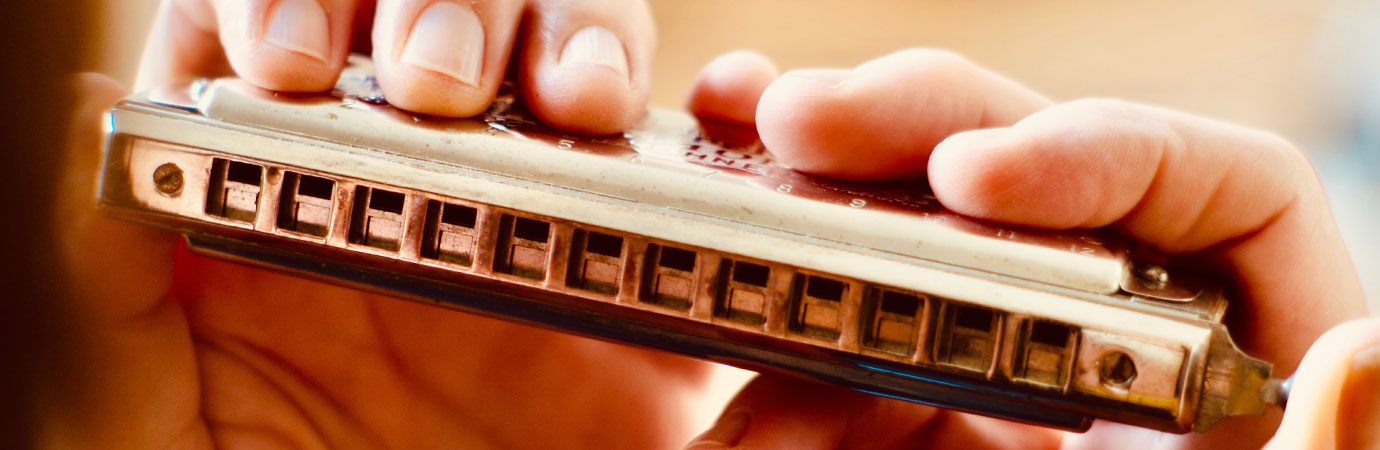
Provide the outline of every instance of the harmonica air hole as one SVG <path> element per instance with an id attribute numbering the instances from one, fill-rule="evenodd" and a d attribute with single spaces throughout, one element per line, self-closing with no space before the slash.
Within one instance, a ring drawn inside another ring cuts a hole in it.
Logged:
<path id="1" fill-rule="evenodd" d="M 734 282 L 755 286 L 766 287 L 769 276 L 769 269 L 765 266 L 749 263 L 740 263 L 733 264 L 733 274 L 732 278 Z"/>
<path id="2" fill-rule="evenodd" d="M 787 327 L 791 332 L 833 341 L 837 340 L 841 334 L 842 327 L 841 318 L 841 306 L 847 286 L 844 282 L 813 275 L 796 275 L 792 283 L 789 318 Z"/>
<path id="3" fill-rule="evenodd" d="M 300 175 L 297 193 L 300 195 L 325 200 L 330 200 L 333 193 L 334 186 L 334 182 L 324 178 L 307 175 Z"/>
<path id="4" fill-rule="evenodd" d="M 1070 365 L 1072 361 L 1075 331 L 1066 325 L 1042 320 L 1024 320 L 1016 344 L 1015 360 L 1013 362 L 1014 377 L 1019 380 L 1034 384 L 1057 388 L 1063 386 L 1068 376 Z"/>
<path id="5" fill-rule="evenodd" d="M 402 214 L 405 198 L 404 194 L 377 189 L 373 189 L 369 198 L 369 208 L 374 210 L 396 214 Z"/>
<path id="6" fill-rule="evenodd" d="M 993 325 L 993 316 L 992 311 L 986 309 L 960 306 L 954 306 L 955 321 L 955 325 L 972 330 L 984 332 L 991 332 Z"/>
<path id="7" fill-rule="evenodd" d="M 547 257 L 550 251 L 549 242 L 551 225 L 547 222 L 504 214 L 500 219 L 498 242 L 494 263 L 494 272 L 504 273 L 535 280 L 545 280 Z"/>
<path id="8" fill-rule="evenodd" d="M 587 251 L 594 254 L 612 257 L 620 257 L 622 252 L 623 238 L 594 232 L 588 234 L 588 239 L 586 247 Z"/>
<path id="9" fill-rule="evenodd" d="M 606 234 L 576 229 L 574 233 L 567 274 L 567 286 L 609 295 L 616 295 L 619 290 L 623 264 L 622 252 L 623 246 L 623 238 Z"/>
<path id="10" fill-rule="evenodd" d="M 262 178 L 263 168 L 257 165 L 233 161 L 229 161 L 217 158 L 215 163 L 225 163 L 226 167 L 226 180 L 243 184 L 255 186 L 260 186 Z"/>
<path id="11" fill-rule="evenodd" d="M 429 199 L 424 223 L 421 249 L 421 258 L 437 260 L 469 267 L 472 263 L 476 241 L 476 227 L 478 212 L 476 208 L 437 201 Z"/>
<path id="12" fill-rule="evenodd" d="M 891 291 L 885 291 L 882 296 L 882 299 L 880 307 L 883 312 L 905 316 L 914 316 L 919 307 L 919 300 L 917 296 Z"/>
<path id="13" fill-rule="evenodd" d="M 328 179 L 289 171 L 284 173 L 277 225 L 279 229 L 291 231 L 324 238 L 329 231 L 332 212 L 332 198 L 335 182 Z"/>
<path id="14" fill-rule="evenodd" d="M 750 325 L 761 325 L 765 322 L 768 300 L 768 281 L 770 277 L 770 270 L 767 266 L 728 259 L 724 259 L 720 266 L 720 282 L 717 291 L 714 314 L 719 317 Z"/>
<path id="15" fill-rule="evenodd" d="M 475 228 L 477 220 L 477 209 L 475 208 L 449 204 L 447 202 L 442 210 L 440 218 L 441 222 L 448 225 L 471 229 Z M 440 202 L 433 201 L 429 202 L 439 206 Z"/>
<path id="16" fill-rule="evenodd" d="M 977 372 L 986 372 L 990 369 L 996 350 L 999 314 L 986 308 L 949 303 L 945 305 L 940 324 L 937 330 L 935 360 L 944 365 Z"/>
<path id="17" fill-rule="evenodd" d="M 398 250 L 403 228 L 402 212 L 406 196 L 401 193 L 363 186 L 356 186 L 351 221 L 348 234 L 350 242 L 390 251 Z"/>
<path id="18" fill-rule="evenodd" d="M 514 227 L 513 235 L 518 238 L 538 243 L 545 243 L 549 240 L 550 224 L 545 222 L 523 218 L 517 218 Z"/>
<path id="19" fill-rule="evenodd" d="M 217 158 L 213 158 L 211 176 L 208 189 L 205 213 L 244 223 L 253 223 L 257 215 L 260 196 L 262 189 L 262 166 Z"/>
<path id="20" fill-rule="evenodd" d="M 1055 323 L 1043 321 L 1035 321 L 1031 323 L 1030 342 L 1060 348 L 1064 348 L 1068 346 L 1071 333 L 1068 327 Z"/>
<path id="21" fill-rule="evenodd" d="M 639 300 L 644 303 L 652 304 L 676 310 L 685 311 L 691 307 L 696 289 L 696 254 L 690 251 L 653 244 L 649 244 L 646 251 L 642 282 L 642 289 L 639 295 Z"/>
<path id="22" fill-rule="evenodd" d="M 664 247 L 657 264 L 661 267 L 688 272 L 694 271 L 696 259 L 696 253 L 671 247 Z"/>
<path id="23" fill-rule="evenodd" d="M 822 277 L 812 276 L 808 276 L 806 286 L 806 294 L 810 297 L 818 299 L 837 302 L 842 300 L 846 286 L 843 282 Z"/>
<path id="24" fill-rule="evenodd" d="M 902 356 L 912 355 L 915 350 L 923 298 L 917 295 L 874 287 L 869 289 L 863 305 L 863 315 L 862 346 Z"/>

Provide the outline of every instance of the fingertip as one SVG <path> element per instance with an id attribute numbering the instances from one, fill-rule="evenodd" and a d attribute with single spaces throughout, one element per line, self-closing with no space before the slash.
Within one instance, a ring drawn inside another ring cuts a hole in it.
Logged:
<path id="1" fill-rule="evenodd" d="M 1008 171 L 1001 167 L 1002 159 L 997 142 L 1007 130 L 1001 129 L 980 129 L 953 134 L 939 143 L 932 152 L 927 167 L 928 181 L 935 196 L 948 209 L 972 217 L 987 219 L 996 219 L 996 212 L 1001 211 L 1000 196 L 996 194 L 1009 189 L 1016 182 L 1011 177 L 1020 176 L 1019 172 Z"/>
<path id="2" fill-rule="evenodd" d="M 82 72 L 71 76 L 69 83 L 78 100 L 78 109 L 77 117 L 94 117 L 87 110 L 93 107 L 98 108 L 102 111 L 120 98 L 128 95 L 128 89 L 114 79 L 103 74 L 92 72 Z"/>
<path id="3" fill-rule="evenodd" d="M 952 52 L 924 49 L 910 49 L 883 56 L 850 70 L 800 70 L 788 72 L 769 85 L 757 105 L 756 122 L 764 144 L 787 166 L 812 174 L 859 181 L 884 181 L 924 176 L 931 151 L 943 139 L 956 132 L 986 127 L 1008 125 L 1046 104 L 1047 100 L 1022 86 L 994 74 Z"/>
<path id="4" fill-rule="evenodd" d="M 446 117 L 470 117 L 479 114 L 488 108 L 496 94 L 497 87 L 482 89 L 459 81 L 447 75 L 413 66 L 400 64 L 385 69 L 381 67 L 376 73 L 376 77 L 385 94 L 389 104 L 401 109 L 418 113 Z"/>
<path id="5" fill-rule="evenodd" d="M 99 175 L 104 136 L 102 127 L 105 112 L 129 91 L 109 76 L 92 73 L 80 73 L 69 79 L 78 101 L 70 119 L 65 153 L 62 157 L 66 169 L 56 184 L 57 200 L 52 214 L 62 219 L 52 221 L 57 228 L 52 232 L 57 238 L 56 255 L 72 277 L 93 282 L 74 285 L 75 289 L 90 299 L 120 298 L 135 302 L 159 298 L 170 283 L 170 268 L 176 242 L 174 233 L 131 223 L 117 221 L 101 216 L 95 208 L 93 191 Z"/>
<path id="6" fill-rule="evenodd" d="M 373 33 L 373 58 L 379 83 L 391 104 L 402 109 L 425 114 L 449 117 L 469 117 L 481 113 L 489 107 L 501 85 L 514 40 L 522 7 L 521 2 L 380 2 L 376 10 Z"/>
<path id="7" fill-rule="evenodd" d="M 334 85 L 347 56 L 355 2 L 331 0 L 278 0 L 263 10 L 244 4 L 226 3 L 217 7 L 221 29 L 221 39 L 228 61 L 238 76 L 260 87 L 271 90 L 297 92 L 316 92 L 328 90 Z"/>
<path id="8" fill-rule="evenodd" d="M 534 70 L 523 91 L 527 103 L 532 110 L 543 122 L 561 129 L 590 134 L 608 134 L 622 131 L 630 127 L 645 114 L 645 107 L 648 97 L 646 91 L 639 91 L 632 86 L 625 73 L 607 65 L 567 60 L 562 63 L 550 64 Z"/>
<path id="9" fill-rule="evenodd" d="M 1145 114 L 1112 101 L 1079 101 L 1052 107 L 1032 115 L 1010 127 L 978 130 L 955 134 L 936 145 L 928 167 L 929 180 L 937 198 L 948 208 L 966 215 L 1001 222 L 1056 229 L 1093 228 L 1111 225 L 1135 209 L 1152 182 L 1163 153 L 1166 132 Z"/>
<path id="10" fill-rule="evenodd" d="M 780 76 L 780 72 L 772 61 L 760 52 L 743 49 L 728 52 L 718 56 L 705 65 L 694 81 L 686 108 L 694 115 L 745 124 L 754 124 L 757 106 L 762 95 L 772 81 Z"/>
<path id="11" fill-rule="evenodd" d="M 269 90 L 289 92 L 318 92 L 328 90 L 333 86 L 342 66 L 333 67 L 311 57 L 282 49 L 257 49 L 249 52 L 249 55 L 229 58 L 232 67 L 238 76 L 256 86 Z"/>
<path id="12" fill-rule="evenodd" d="M 695 438 L 685 446 L 685 450 L 725 450 L 737 446 L 747 433 L 751 420 L 751 415 L 746 408 L 735 408 L 727 411 L 707 430 Z"/>
<path id="13" fill-rule="evenodd" d="M 529 7 L 532 13 L 520 69 L 522 92 L 527 104 L 542 121 L 557 128 L 589 134 L 610 134 L 628 129 L 644 116 L 650 93 L 652 52 L 655 45 L 655 32 L 649 9 L 640 2 L 570 2 L 536 1 Z"/>
<path id="14" fill-rule="evenodd" d="M 921 170 L 926 156 L 901 149 L 908 146 L 889 137 L 868 133 L 887 126 L 872 120 L 868 102 L 870 94 L 849 86 L 853 72 L 840 69 L 802 69 L 787 72 L 768 85 L 757 104 L 755 119 L 762 142 L 782 163 L 798 171 L 825 177 L 865 181 L 878 181 L 909 176 Z"/>
<path id="15" fill-rule="evenodd" d="M 1370 365 L 1375 357 L 1374 352 L 1380 349 L 1380 316 L 1345 322 L 1328 330 L 1315 341 L 1305 355 L 1295 374 L 1288 405 L 1279 428 L 1271 442 L 1271 448 L 1360 448 L 1353 445 L 1377 438 L 1363 419 L 1374 419 L 1375 413 L 1367 410 L 1375 407 L 1373 397 L 1359 401 L 1354 397 L 1358 390 L 1375 391 L 1375 380 L 1358 380 L 1355 375 L 1375 375 L 1380 369 Z"/>

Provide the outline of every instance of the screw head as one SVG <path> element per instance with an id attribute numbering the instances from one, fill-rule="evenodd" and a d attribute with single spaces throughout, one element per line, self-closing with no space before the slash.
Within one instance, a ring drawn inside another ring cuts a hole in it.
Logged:
<path id="1" fill-rule="evenodd" d="M 1156 289 L 1162 289 L 1169 283 L 1169 274 L 1165 269 L 1157 265 L 1149 264 L 1137 268 L 1135 272 L 1135 276 L 1138 281 L 1147 288 Z"/>
<path id="2" fill-rule="evenodd" d="M 1105 355 L 1100 362 L 1099 375 L 1103 384 L 1109 388 L 1117 390 L 1126 390 L 1137 376 L 1137 370 L 1131 357 L 1123 352 L 1115 351 Z"/>
<path id="3" fill-rule="evenodd" d="M 169 196 L 175 196 L 179 194 L 183 187 L 184 182 L 182 170 L 175 163 L 165 163 L 156 168 L 153 174 L 153 180 L 158 191 Z"/>

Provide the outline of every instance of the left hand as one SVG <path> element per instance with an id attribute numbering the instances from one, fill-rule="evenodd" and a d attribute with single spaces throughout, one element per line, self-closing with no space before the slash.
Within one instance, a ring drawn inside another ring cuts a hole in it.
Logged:
<path id="1" fill-rule="evenodd" d="M 45 448 L 204 448 L 668 448 L 690 436 L 682 400 L 700 390 L 710 365 L 681 357 L 596 341 L 357 291 L 195 255 L 179 247 L 178 235 L 100 216 L 92 202 L 101 145 L 101 116 L 126 90 L 106 78 L 85 75 L 77 86 L 84 100 L 76 114 L 53 221 L 62 272 L 53 275 L 60 293 L 52 300 L 64 318 L 63 352 L 53 355 L 39 394 L 43 420 L 38 434 Z M 164 0 L 139 77 L 144 88 L 180 78 L 237 74 L 264 88 L 315 92 L 331 87 L 353 43 L 374 38 L 375 61 L 386 76 L 383 87 L 391 102 L 414 111 L 457 117 L 486 109 L 505 73 L 510 52 L 518 54 L 526 98 L 545 122 L 572 132 L 619 132 L 644 114 L 654 33 L 646 5 L 638 0 L 590 2 L 500 0 L 470 1 L 381 0 L 376 21 L 370 0 Z M 418 69 L 452 49 L 456 19 L 479 17 L 483 30 L 466 29 L 464 45 L 485 61 L 474 72 Z M 426 27 L 406 31 L 432 8 L 438 13 Z M 523 31 L 525 47 L 512 47 Z M 609 42 L 610 29 L 623 41 Z"/>

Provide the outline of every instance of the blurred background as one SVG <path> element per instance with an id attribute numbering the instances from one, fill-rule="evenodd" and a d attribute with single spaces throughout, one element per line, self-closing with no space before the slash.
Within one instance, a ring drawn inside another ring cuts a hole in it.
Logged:
<path id="1" fill-rule="evenodd" d="M 752 47 L 775 59 L 782 69 L 827 66 L 847 67 L 904 47 L 920 46 L 950 48 L 1060 101 L 1090 96 L 1119 98 L 1169 107 L 1277 132 L 1304 148 L 1319 172 L 1364 285 L 1372 314 L 1380 312 L 1380 135 L 1380 1 L 1251 0 L 1131 2 L 1093 0 L 999 1 L 800 1 L 660 0 L 651 2 L 661 37 L 655 65 L 653 104 L 679 108 L 699 67 L 722 51 Z M 85 55 L 86 69 L 105 73 L 130 84 L 157 0 L 123 0 L 104 4 L 98 23 L 99 44 Z M 746 376 L 745 372 L 725 369 L 716 383 L 715 394 L 702 405 L 706 424 Z"/>

